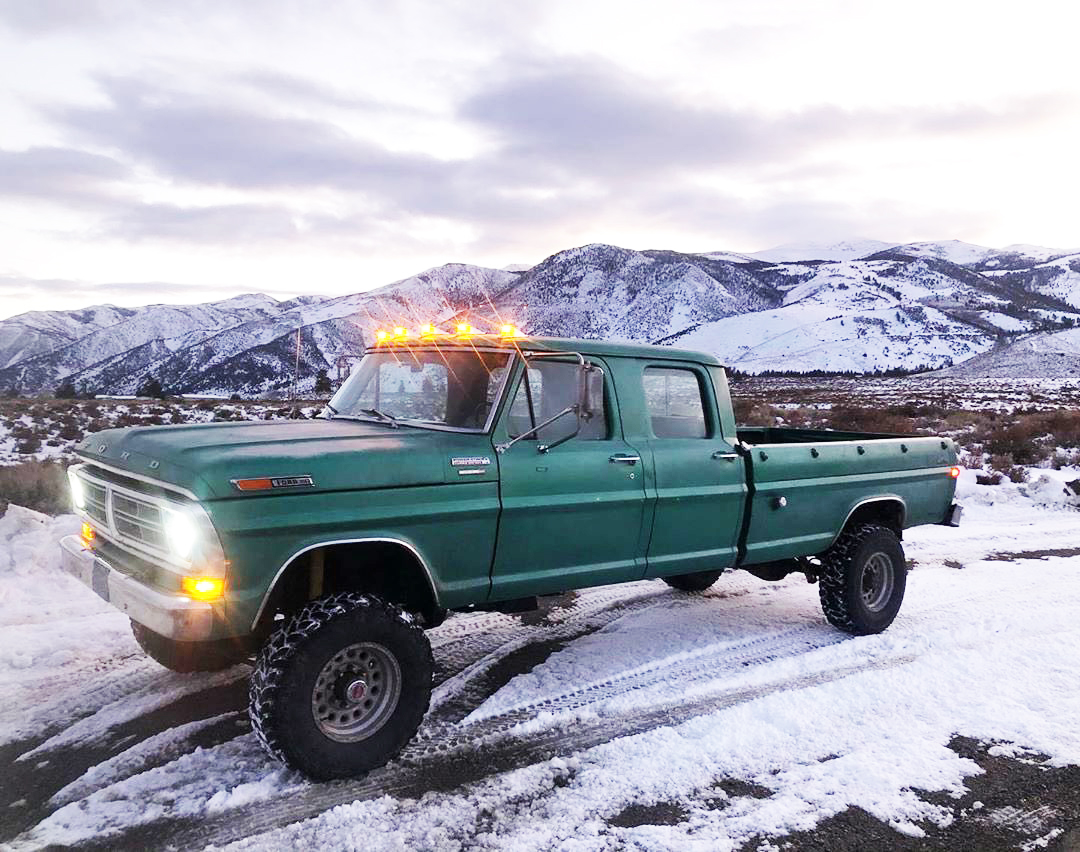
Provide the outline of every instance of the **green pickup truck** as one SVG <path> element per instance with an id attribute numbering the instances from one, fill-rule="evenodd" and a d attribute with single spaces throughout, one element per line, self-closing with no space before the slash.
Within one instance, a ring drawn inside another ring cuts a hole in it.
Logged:
<path id="1" fill-rule="evenodd" d="M 382 333 L 318 419 L 112 429 L 85 438 L 76 449 L 83 462 L 69 469 L 73 501 L 83 532 L 61 541 L 64 567 L 131 618 L 135 637 L 149 655 L 174 671 L 218 670 L 254 656 L 249 710 L 254 730 L 269 753 L 316 779 L 352 776 L 387 762 L 414 736 L 428 707 L 434 663 L 424 629 L 441 623 L 449 611 L 529 609 L 540 596 L 596 585 L 656 578 L 685 593 L 705 590 L 727 569 L 740 568 L 771 582 L 798 571 L 817 584 L 827 621 L 850 634 L 880 633 L 894 620 L 905 592 L 906 564 L 900 541 L 904 528 L 922 524 L 958 524 L 956 446 L 945 438 L 736 426 L 724 369 L 712 356 L 670 348 L 520 336 L 513 327 L 488 335 L 463 325 L 457 333 Z"/>

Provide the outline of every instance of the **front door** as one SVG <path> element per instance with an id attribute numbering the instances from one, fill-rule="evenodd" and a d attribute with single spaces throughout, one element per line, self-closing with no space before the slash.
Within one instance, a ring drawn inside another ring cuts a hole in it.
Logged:
<path id="1" fill-rule="evenodd" d="M 537 448 L 552 443 L 577 428 L 576 417 L 568 415 L 498 455 L 501 505 L 491 598 L 500 600 L 641 578 L 645 564 L 646 533 L 642 530 L 645 503 L 644 462 L 639 452 L 622 439 L 609 374 L 605 371 L 603 405 L 577 436 L 544 453 Z M 577 390 L 577 361 L 545 359 L 533 360 L 528 369 L 522 370 L 495 433 L 496 444 L 518 436 L 572 404 Z"/>

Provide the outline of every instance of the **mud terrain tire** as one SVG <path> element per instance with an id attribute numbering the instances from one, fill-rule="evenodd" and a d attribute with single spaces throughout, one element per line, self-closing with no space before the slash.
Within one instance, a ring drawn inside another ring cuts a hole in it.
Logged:
<path id="1" fill-rule="evenodd" d="M 712 586 L 722 574 L 722 570 L 716 570 L 690 573 L 662 578 L 671 587 L 684 592 L 703 592 Z"/>
<path id="2" fill-rule="evenodd" d="M 819 585 L 820 602 L 829 624 L 854 635 L 868 635 L 882 632 L 893 622 L 900 608 L 905 593 L 907 568 L 901 543 L 893 531 L 880 525 L 866 524 L 845 531 L 823 556 Z"/>
<path id="3" fill-rule="evenodd" d="M 396 756 L 417 731 L 429 705 L 434 664 L 429 643 L 421 628 L 401 609 L 371 595 L 349 592 L 334 594 L 308 603 L 274 632 L 258 654 L 249 689 L 249 714 L 255 735 L 270 755 L 312 778 L 324 780 L 357 776 L 384 764 Z"/>
<path id="4" fill-rule="evenodd" d="M 137 622 L 131 621 L 132 632 L 138 644 L 147 654 L 164 667 L 180 673 L 220 671 L 248 659 L 250 654 L 245 645 L 238 640 L 221 640 L 198 642 L 177 641 L 157 633 Z"/>

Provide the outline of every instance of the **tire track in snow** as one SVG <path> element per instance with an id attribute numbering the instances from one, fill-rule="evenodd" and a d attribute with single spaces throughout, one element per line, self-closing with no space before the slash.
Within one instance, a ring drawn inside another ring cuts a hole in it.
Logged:
<path id="1" fill-rule="evenodd" d="M 673 661 L 671 657 L 553 696 L 518 706 L 470 723 L 439 721 L 429 723 L 396 763 L 369 775 L 366 780 L 313 786 L 282 796 L 264 798 L 248 809 L 291 814 L 261 825 L 260 832 L 318 812 L 341 801 L 401 791 L 409 795 L 459 785 L 519 766 L 539 755 L 557 756 L 639 730 L 639 719 L 657 719 L 654 728 L 763 694 L 840 677 L 864 669 L 903 662 L 872 660 L 751 687 L 732 682 L 734 675 L 758 670 L 774 661 L 796 658 L 850 640 L 819 622 L 712 644 Z M 551 640 L 561 635 L 580 635 L 612 622 L 630 612 L 674 600 L 662 590 L 657 594 L 639 596 L 621 605 L 597 614 L 595 605 L 575 609 L 586 624 L 540 628 L 521 624 L 497 639 L 513 638 L 458 673 L 467 675 L 448 692 L 459 692 L 500 660 L 537 640 Z M 659 686 L 683 695 L 689 686 L 708 696 L 678 702 L 672 707 L 660 708 L 663 697 L 652 695 L 629 715 L 610 707 L 607 717 L 580 719 L 580 714 L 615 699 Z M 989 595 L 961 595 L 905 614 L 904 622 L 909 628 L 946 617 L 981 597 L 1006 597 L 1013 593 L 1006 588 Z M 186 836 L 183 821 L 166 817 L 147 838 L 159 843 L 164 831 Z M 293 816 L 294 800 L 298 794 L 311 810 Z M 135 826 L 123 835 L 134 843 L 142 830 Z M 769 609 L 767 596 L 754 607 Z M 228 814 L 242 814 L 244 809 L 231 809 Z M 476 627 L 491 625 L 485 618 Z M 564 726 L 574 723 L 570 735 Z"/>

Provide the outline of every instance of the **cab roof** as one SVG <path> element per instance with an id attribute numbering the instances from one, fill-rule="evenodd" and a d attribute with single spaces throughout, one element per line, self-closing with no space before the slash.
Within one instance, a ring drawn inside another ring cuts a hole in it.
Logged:
<path id="1" fill-rule="evenodd" d="M 679 349 L 667 346 L 580 339 L 530 336 L 524 335 L 509 338 L 498 335 L 473 334 L 467 337 L 445 335 L 429 338 L 412 338 L 405 340 L 390 340 L 367 348 L 366 352 L 391 351 L 404 349 L 441 348 L 480 348 L 517 349 L 523 351 L 577 352 L 599 356 L 692 361 L 712 366 L 724 366 L 714 355 L 696 351 Z"/>

